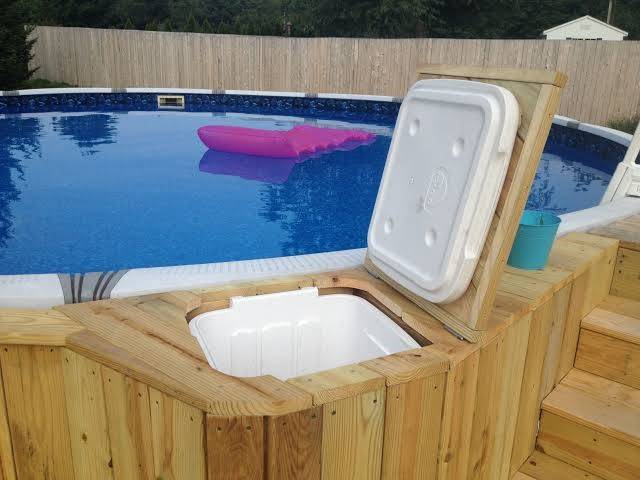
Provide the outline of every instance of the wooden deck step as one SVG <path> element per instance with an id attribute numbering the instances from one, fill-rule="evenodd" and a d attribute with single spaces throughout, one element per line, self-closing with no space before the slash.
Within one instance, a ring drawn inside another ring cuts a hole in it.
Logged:
<path id="1" fill-rule="evenodd" d="M 513 476 L 511 480 L 535 480 L 535 478 L 520 472 L 516 472 L 514 476 Z"/>
<path id="2" fill-rule="evenodd" d="M 543 402 L 541 422 L 537 448 L 548 455 L 606 479 L 617 480 L 636 479 L 640 478 L 640 390 L 573 368 L 569 373 Z"/>
<path id="3" fill-rule="evenodd" d="M 575 367 L 580 369 L 635 388 L 640 388 L 640 302 L 621 297 L 609 296 L 595 309 L 583 319 L 575 361 Z"/>
<path id="4" fill-rule="evenodd" d="M 538 480 L 603 480 L 600 476 L 586 472 L 574 466 L 536 450 L 532 454 L 520 469 L 520 473 L 526 474 L 531 478 Z"/>

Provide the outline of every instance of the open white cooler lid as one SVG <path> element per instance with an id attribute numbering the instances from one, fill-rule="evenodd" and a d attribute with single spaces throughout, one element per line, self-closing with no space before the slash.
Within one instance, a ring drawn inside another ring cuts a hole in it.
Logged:
<path id="1" fill-rule="evenodd" d="M 495 85 L 471 81 L 438 79 L 418 81 L 410 90 L 402 103 L 379 190 L 368 234 L 368 255 L 375 266 L 391 279 L 415 294 L 431 302 L 444 303 L 456 300 L 465 292 L 471 280 L 489 230 L 509 163 L 519 121 L 519 106 L 511 92 Z"/>

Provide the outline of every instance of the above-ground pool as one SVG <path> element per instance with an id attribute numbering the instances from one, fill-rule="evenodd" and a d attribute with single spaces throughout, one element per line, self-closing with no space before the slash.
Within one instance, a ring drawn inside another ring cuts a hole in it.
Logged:
<path id="1" fill-rule="evenodd" d="M 215 94 L 186 96 L 186 111 L 157 111 L 155 94 L 80 93 L 71 95 L 0 96 L 0 274 L 65 273 L 100 271 L 145 267 L 195 264 L 276 257 L 360 248 L 366 245 L 366 235 L 400 103 L 390 101 L 269 97 Z M 528 202 L 529 207 L 563 214 L 597 205 L 616 166 L 624 154 L 625 146 L 567 127 L 554 124 Z M 195 133 L 203 125 L 232 125 L 284 130 L 305 122 L 321 126 L 364 129 L 377 135 L 375 142 L 347 151 L 335 151 L 300 161 L 262 158 L 208 151 Z"/>

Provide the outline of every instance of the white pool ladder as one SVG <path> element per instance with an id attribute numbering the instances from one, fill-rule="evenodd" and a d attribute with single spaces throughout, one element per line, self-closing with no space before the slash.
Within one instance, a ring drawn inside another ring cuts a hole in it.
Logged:
<path id="1" fill-rule="evenodd" d="M 640 122 L 636 129 L 623 161 L 619 163 L 600 204 L 606 204 L 611 202 L 616 199 L 622 198 L 627 196 L 640 197 L 640 165 L 635 163 L 637 158 L 640 153 Z"/>

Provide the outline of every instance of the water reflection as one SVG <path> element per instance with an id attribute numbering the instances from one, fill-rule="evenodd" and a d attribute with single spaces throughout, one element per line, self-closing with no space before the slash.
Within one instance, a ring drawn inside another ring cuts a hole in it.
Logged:
<path id="1" fill-rule="evenodd" d="M 556 190 L 555 186 L 552 182 L 551 167 L 551 162 L 542 156 L 527 202 L 527 208 L 537 210 L 544 210 L 558 212 L 562 210 L 555 201 L 554 196 Z"/>
<path id="2" fill-rule="evenodd" d="M 616 165 L 603 165 L 603 161 L 588 152 L 577 152 L 561 146 L 547 145 L 541 159 L 527 203 L 527 208 L 547 211 L 559 214 L 590 207 L 598 204 L 610 180 L 612 171 Z M 611 171 L 605 171 L 609 167 Z"/>
<path id="3" fill-rule="evenodd" d="M 115 143 L 117 132 L 117 116 L 112 114 L 104 114 L 66 115 L 53 118 L 53 130 L 63 136 L 69 138 L 77 144 L 81 151 L 82 155 L 92 155 L 98 152 L 97 146 L 102 145 Z"/>
<path id="4" fill-rule="evenodd" d="M 40 148 L 39 137 L 42 130 L 42 124 L 38 118 L 30 117 L 9 116 L 0 120 L 0 247 L 5 247 L 8 241 L 13 235 L 13 216 L 11 208 L 12 203 L 19 200 L 21 192 L 16 185 L 17 180 L 24 181 L 24 174 L 22 160 L 28 160 L 34 156 L 40 155 Z"/>
<path id="5" fill-rule="evenodd" d="M 379 136 L 373 144 L 350 151 L 335 151 L 307 161 L 296 166 L 285 183 L 272 185 L 265 185 L 261 193 L 262 209 L 259 214 L 268 222 L 277 222 L 286 234 L 286 240 L 281 243 L 282 255 L 291 255 L 362 247 L 369 223 L 391 138 Z"/>
<path id="6" fill-rule="evenodd" d="M 250 155 L 224 152 L 209 149 L 202 157 L 199 164 L 199 170 L 203 172 L 221 175 L 233 176 L 248 180 L 254 180 L 271 184 L 281 184 L 286 182 L 293 169 L 297 162 L 293 159 L 285 158 L 281 158 L 259 157 Z"/>

